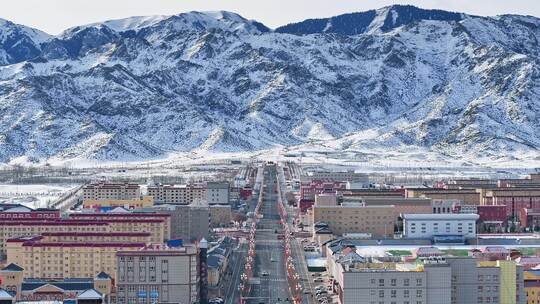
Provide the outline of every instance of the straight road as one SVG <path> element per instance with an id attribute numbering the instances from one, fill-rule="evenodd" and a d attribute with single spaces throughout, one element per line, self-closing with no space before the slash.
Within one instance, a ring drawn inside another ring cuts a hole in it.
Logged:
<path id="1" fill-rule="evenodd" d="M 302 303 L 312 304 L 313 303 L 317 303 L 313 296 L 315 295 L 314 286 L 312 279 L 308 271 L 306 258 L 303 250 L 303 246 L 299 238 L 292 238 L 290 243 L 291 245 L 292 255 L 296 271 L 300 277 L 300 281 L 303 289 L 302 296 Z M 288 206 L 284 196 L 285 207 L 288 214 L 288 218 L 287 223 L 290 231 L 292 232 L 297 231 L 293 223 L 295 211 L 292 207 Z M 281 187 L 281 192 L 286 194 L 285 176 L 280 176 L 280 182 L 279 187 Z M 309 291 L 306 293 L 303 291 Z"/>
<path id="2" fill-rule="evenodd" d="M 254 269 L 254 277 L 260 278 L 260 284 L 253 284 L 249 298 L 246 303 L 257 303 L 274 304 L 280 302 L 292 301 L 285 270 L 285 263 L 283 241 L 277 239 L 278 234 L 282 233 L 282 227 L 279 222 L 280 218 L 277 205 L 276 182 L 276 170 L 275 166 L 266 166 L 264 173 L 264 185 L 266 186 L 264 191 L 263 204 L 261 211 L 263 218 L 259 220 L 256 236 L 256 251 Z"/>

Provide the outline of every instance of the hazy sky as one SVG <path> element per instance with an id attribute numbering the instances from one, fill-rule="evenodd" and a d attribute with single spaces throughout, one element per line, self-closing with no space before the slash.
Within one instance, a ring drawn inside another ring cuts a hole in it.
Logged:
<path id="1" fill-rule="evenodd" d="M 399 1 L 373 0 L 2 0 L 0 11 L 0 17 L 18 23 L 34 27 L 55 35 L 68 27 L 100 21 L 134 16 L 163 14 L 168 15 L 195 10 L 201 11 L 218 10 L 224 10 L 236 12 L 249 19 L 255 19 L 272 28 L 292 22 L 309 18 L 326 17 L 348 12 L 361 11 L 398 3 L 415 5 L 426 8 L 437 8 L 480 15 L 492 15 L 513 13 L 540 16 L 540 0 L 431 0 Z"/>

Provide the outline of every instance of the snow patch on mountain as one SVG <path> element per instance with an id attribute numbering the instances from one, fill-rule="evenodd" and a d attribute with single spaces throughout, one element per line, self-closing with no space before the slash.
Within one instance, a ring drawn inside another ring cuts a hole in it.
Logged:
<path id="1" fill-rule="evenodd" d="M 0 44 L 0 160 L 6 162 L 24 156 L 30 161 L 92 158 L 106 160 L 131 160 L 154 159 L 177 153 L 240 153 L 244 151 L 294 149 L 317 144 L 322 149 L 352 154 L 385 155 L 392 159 L 405 155 L 433 160 L 450 158 L 487 159 L 530 157 L 539 150 L 540 85 L 539 54 L 540 24 L 535 18 L 518 16 L 481 17 L 403 6 L 393 6 L 377 10 L 302 22 L 271 31 L 262 24 L 228 12 L 194 12 L 169 16 L 136 17 L 71 28 L 60 35 L 44 40 L 31 38 L 23 27 L 9 44 Z"/>

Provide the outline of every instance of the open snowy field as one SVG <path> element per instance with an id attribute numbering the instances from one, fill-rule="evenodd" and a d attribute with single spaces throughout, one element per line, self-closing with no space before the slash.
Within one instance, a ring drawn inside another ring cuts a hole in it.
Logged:
<path id="1" fill-rule="evenodd" d="M 36 184 L 28 185 L 0 184 L 0 203 L 18 203 L 33 208 L 43 208 L 47 207 L 49 203 L 57 199 L 70 190 L 76 187 L 77 185 L 68 184 L 62 185 L 55 184 L 51 185 Z"/>

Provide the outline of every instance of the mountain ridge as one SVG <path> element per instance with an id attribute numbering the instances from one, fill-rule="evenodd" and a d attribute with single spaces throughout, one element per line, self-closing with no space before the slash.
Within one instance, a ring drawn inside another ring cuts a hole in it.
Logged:
<path id="1" fill-rule="evenodd" d="M 339 27 L 320 26 L 312 33 L 295 30 L 271 30 L 259 23 L 228 12 L 202 13 L 196 12 L 160 17 L 135 17 L 70 28 L 59 35 L 34 41 L 26 28 L 12 30 L 11 44 L 0 44 L 0 128 L 0 161 L 5 162 L 24 156 L 31 160 L 87 158 L 114 160 L 137 160 L 159 157 L 178 151 L 248 151 L 316 142 L 341 150 L 412 149 L 419 147 L 446 155 L 475 157 L 479 156 L 511 158 L 537 152 L 540 146 L 539 118 L 540 74 L 537 65 L 540 60 L 540 21 L 535 17 L 505 15 L 494 17 L 482 17 L 450 12 L 424 10 L 408 6 L 390 6 L 375 11 L 374 16 L 354 15 Z M 19 40 L 23 42 L 20 49 L 11 47 Z"/>

